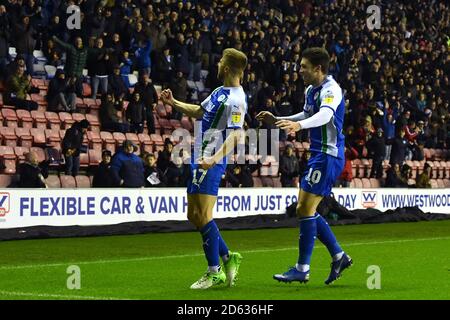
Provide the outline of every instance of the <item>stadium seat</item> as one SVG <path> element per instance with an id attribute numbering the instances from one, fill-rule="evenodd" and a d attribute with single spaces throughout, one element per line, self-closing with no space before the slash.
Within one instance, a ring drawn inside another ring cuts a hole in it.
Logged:
<path id="1" fill-rule="evenodd" d="M 61 187 L 64 188 L 76 188 L 76 182 L 74 177 L 69 175 L 62 175 L 61 177 L 60 175 Z"/>
<path id="2" fill-rule="evenodd" d="M 350 181 L 350 188 L 356 188 L 355 183 L 355 179 L 352 179 L 351 183 Z"/>
<path id="3" fill-rule="evenodd" d="M 442 180 L 443 179 L 450 178 L 447 175 L 447 162 L 445 161 L 440 161 L 441 173 Z"/>
<path id="4" fill-rule="evenodd" d="M 25 160 L 25 154 L 29 152 L 29 147 L 25 147 L 21 146 L 22 147 L 17 146 L 15 147 L 14 148 L 14 152 L 19 162 L 21 162 Z"/>
<path id="5" fill-rule="evenodd" d="M 69 129 L 75 121 L 70 113 L 65 112 L 61 112 L 57 115 L 59 115 L 61 126 L 61 128 L 65 129 Z"/>
<path id="6" fill-rule="evenodd" d="M 370 182 L 371 188 L 380 188 L 381 186 L 380 181 L 378 179 L 372 178 L 371 177 Z"/>
<path id="7" fill-rule="evenodd" d="M 435 149 L 434 160 L 442 160 L 443 156 L 444 153 L 442 149 Z"/>
<path id="8" fill-rule="evenodd" d="M 46 183 L 49 188 L 61 188 L 61 183 L 60 178 L 56 175 L 49 175 L 46 180 Z"/>
<path id="9" fill-rule="evenodd" d="M 76 186 L 78 188 L 89 188 L 91 187 L 91 183 L 89 177 L 87 176 L 77 176 L 76 178 L 75 176 Z"/>
<path id="10" fill-rule="evenodd" d="M 31 130 L 30 128 L 30 133 L 33 138 L 33 145 L 44 145 L 46 144 L 45 129 L 36 128 L 32 128 Z"/>
<path id="11" fill-rule="evenodd" d="M 370 190 L 371 186 L 372 188 L 370 180 L 367 178 L 363 178 L 361 179 L 362 183 L 362 187 L 366 189 L 367 188 L 369 188 Z"/>
<path id="12" fill-rule="evenodd" d="M 363 184 L 361 179 L 357 178 L 353 179 L 355 186 L 355 188 L 361 188 L 359 189 L 363 188 Z"/>
<path id="13" fill-rule="evenodd" d="M 89 155 L 88 151 L 87 153 L 80 153 L 80 168 L 88 168 L 90 164 Z"/>
<path id="14" fill-rule="evenodd" d="M 44 114 L 47 120 L 48 126 L 51 129 L 55 129 L 59 130 L 61 127 L 61 121 L 57 113 L 53 112 L 48 112 L 47 110 Z"/>
<path id="15" fill-rule="evenodd" d="M 78 113 L 73 113 L 72 116 L 73 120 L 76 120 L 74 121 L 79 122 L 86 119 L 86 116 L 84 114 Z"/>
<path id="16" fill-rule="evenodd" d="M 61 139 L 59 129 L 46 129 L 45 132 L 46 141 L 47 145 L 51 146 L 55 146 L 60 145 L 61 141 Z"/>
<path id="17" fill-rule="evenodd" d="M 15 155 L 13 147 L 7 146 L 0 146 L 0 158 L 3 158 L 3 160 L 5 167 L 3 173 L 8 174 L 15 174 L 16 172 L 16 155 Z"/>
<path id="18" fill-rule="evenodd" d="M 432 159 L 431 158 L 431 154 L 430 149 L 426 148 L 423 149 L 425 159 L 428 160 Z"/>
<path id="19" fill-rule="evenodd" d="M 115 139 L 116 145 L 117 147 L 121 147 L 123 142 L 127 139 L 126 138 L 125 134 L 124 134 L 120 132 L 114 132 L 113 135 L 114 141 Z"/>
<path id="20" fill-rule="evenodd" d="M 77 112 L 86 113 L 87 113 L 88 107 L 88 106 L 84 101 L 82 98 L 77 97 L 75 103 Z"/>
<path id="21" fill-rule="evenodd" d="M 44 150 L 42 148 L 38 147 L 31 147 L 30 150 L 31 151 L 35 152 L 37 155 L 37 159 L 40 163 L 41 162 L 46 160 L 46 156 Z"/>
<path id="22" fill-rule="evenodd" d="M 438 188 L 442 188 L 443 189 L 445 188 L 445 184 L 443 179 L 439 179 L 435 180 L 437 181 Z"/>
<path id="23" fill-rule="evenodd" d="M 258 177 L 253 177 L 254 187 L 263 187 L 263 184 L 260 178 Z"/>
<path id="24" fill-rule="evenodd" d="M 409 186 L 414 186 L 416 182 L 415 179 L 411 179 L 410 177 L 407 182 Z"/>
<path id="25" fill-rule="evenodd" d="M 191 132 L 193 131 L 193 126 L 189 118 L 184 116 L 181 120 L 181 124 L 183 128 Z"/>
<path id="26" fill-rule="evenodd" d="M 167 113 L 165 108 L 163 104 L 161 103 L 160 103 L 155 107 L 157 108 L 155 108 L 158 115 L 158 116 L 162 118 L 166 118 L 167 117 Z"/>
<path id="27" fill-rule="evenodd" d="M 32 128 L 33 126 L 33 119 L 31 116 L 30 111 L 20 109 L 16 111 L 17 117 L 19 121 L 19 126 L 25 128 Z"/>
<path id="28" fill-rule="evenodd" d="M 263 187 L 269 187 L 273 188 L 274 186 L 274 185 L 273 181 L 271 177 L 267 177 L 267 176 L 265 177 L 261 177 L 261 179 Z"/>
<path id="29" fill-rule="evenodd" d="M 446 178 L 449 179 L 450 179 L 450 161 L 446 161 L 446 168 L 445 170 L 446 174 Z"/>
<path id="30" fill-rule="evenodd" d="M 0 127 L 0 134 L 3 138 L 3 140 L 1 142 L 2 145 L 13 147 L 17 146 L 17 137 L 15 133 L 15 128 L 13 127 Z"/>
<path id="31" fill-rule="evenodd" d="M 139 143 L 140 143 L 142 152 L 147 152 L 152 153 L 153 151 L 153 143 L 149 135 L 142 133 L 143 134 L 138 134 Z"/>
<path id="32" fill-rule="evenodd" d="M 35 111 L 31 111 L 31 116 L 33 119 L 35 129 L 36 128 L 43 129 L 44 131 L 47 127 L 47 120 L 45 116 L 45 113 L 41 111 L 33 110 Z"/>
<path id="33" fill-rule="evenodd" d="M 6 188 L 11 184 L 13 176 L 12 175 L 0 174 L 0 188 Z"/>
<path id="34" fill-rule="evenodd" d="M 23 127 L 25 128 L 15 128 L 15 134 L 18 138 L 18 142 L 22 147 L 26 147 L 30 148 L 32 146 L 33 142 L 33 136 L 31 135 L 30 130 L 28 127 Z"/>
<path id="35" fill-rule="evenodd" d="M 436 189 L 438 188 L 438 185 L 437 180 L 433 179 L 430 180 L 431 188 Z"/>
<path id="36" fill-rule="evenodd" d="M 86 114 L 86 118 L 90 123 L 90 129 L 91 131 L 100 132 L 100 124 L 99 117 L 95 115 L 91 114 Z"/>
<path id="37" fill-rule="evenodd" d="M 368 159 L 361 159 L 362 169 L 362 173 L 361 177 L 366 178 L 368 178 L 370 174 L 372 166 L 372 162 Z M 361 170 L 360 173 L 361 175 Z"/>
<path id="38" fill-rule="evenodd" d="M 281 183 L 280 178 L 273 177 L 272 179 L 273 183 L 273 186 L 276 188 L 282 188 L 282 184 Z"/>
<path id="39" fill-rule="evenodd" d="M 100 163 L 102 160 L 102 150 L 90 149 L 89 151 L 88 149 L 89 159 L 89 165 L 92 167 L 97 167 Z"/>
<path id="40" fill-rule="evenodd" d="M 445 188 L 450 188 L 450 179 L 444 179 L 444 184 Z"/>
<path id="41" fill-rule="evenodd" d="M 440 175 L 441 170 L 440 161 L 433 161 L 433 168 L 432 172 L 433 172 L 432 176 L 434 179 L 438 179 L 441 178 Z"/>
<path id="42" fill-rule="evenodd" d="M 171 118 L 170 123 L 173 129 L 181 128 L 182 126 L 180 121 L 173 119 L 172 120 Z"/>
<path id="43" fill-rule="evenodd" d="M 100 132 L 100 136 L 103 142 L 103 149 L 105 149 L 110 150 L 113 154 L 115 153 L 115 149 L 116 143 L 114 139 L 112 134 L 110 132 L 102 131 Z"/>
<path id="44" fill-rule="evenodd" d="M 125 136 L 126 140 L 130 140 L 131 141 L 135 144 L 138 145 L 140 144 L 140 141 L 138 135 L 134 133 L 126 133 Z"/>
<path id="45" fill-rule="evenodd" d="M 18 127 L 18 118 L 15 110 L 7 108 L 2 108 L 2 110 L 1 111 L 4 123 L 5 126 L 14 128 L 17 127 Z"/>
<path id="46" fill-rule="evenodd" d="M 87 132 L 87 136 L 89 143 L 89 148 L 92 149 L 96 150 L 101 152 L 103 147 L 102 146 L 102 140 L 100 134 L 100 132 L 90 131 Z"/>

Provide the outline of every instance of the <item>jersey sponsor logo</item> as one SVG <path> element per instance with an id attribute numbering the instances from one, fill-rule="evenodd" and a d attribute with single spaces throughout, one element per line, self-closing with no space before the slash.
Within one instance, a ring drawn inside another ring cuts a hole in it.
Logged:
<path id="1" fill-rule="evenodd" d="M 375 191 L 362 191 L 362 206 L 365 208 L 373 208 L 377 206 L 377 192 Z"/>
<path id="2" fill-rule="evenodd" d="M 329 104 L 333 103 L 335 97 L 334 96 L 332 92 L 331 91 L 327 91 L 323 99 L 323 101 L 325 104 Z"/>
<path id="3" fill-rule="evenodd" d="M 241 116 L 242 116 L 240 112 L 232 112 L 232 123 L 235 124 L 239 124 L 241 121 Z"/>

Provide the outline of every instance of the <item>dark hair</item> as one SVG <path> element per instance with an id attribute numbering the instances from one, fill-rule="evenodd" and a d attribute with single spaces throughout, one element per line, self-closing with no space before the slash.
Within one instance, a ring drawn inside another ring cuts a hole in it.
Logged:
<path id="1" fill-rule="evenodd" d="M 313 48 L 309 48 L 304 51 L 302 57 L 306 59 L 314 66 L 318 66 L 320 65 L 324 74 L 327 74 L 329 69 L 330 57 L 326 49 L 318 47 L 311 47 Z"/>

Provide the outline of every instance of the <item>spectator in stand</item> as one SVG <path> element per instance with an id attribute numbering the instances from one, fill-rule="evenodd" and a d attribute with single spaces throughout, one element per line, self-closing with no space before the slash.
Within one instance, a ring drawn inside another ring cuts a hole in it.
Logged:
<path id="1" fill-rule="evenodd" d="M 374 178 L 379 179 L 383 176 L 383 161 L 385 157 L 386 147 L 385 143 L 385 139 L 383 136 L 383 129 L 379 128 L 376 135 L 373 136 L 367 143 L 368 154 L 371 159 L 373 159 L 372 168 L 370 175 L 370 178 Z"/>
<path id="2" fill-rule="evenodd" d="M 127 84 L 125 83 L 121 74 L 120 73 L 120 66 L 116 64 L 113 68 L 113 74 L 109 76 L 108 83 L 108 92 L 112 92 L 114 95 L 115 100 L 120 100 L 122 101 L 128 98 L 129 92 Z"/>
<path id="3" fill-rule="evenodd" d="M 16 48 L 17 54 L 23 55 L 25 57 L 27 72 L 30 76 L 34 74 L 34 59 L 33 52 L 35 49 L 38 36 L 38 33 L 30 22 L 30 16 L 23 15 L 21 19 L 21 23 L 16 24 L 15 28 L 15 32 Z"/>
<path id="4" fill-rule="evenodd" d="M 280 164 L 279 171 L 281 176 L 280 180 L 283 187 L 297 187 L 294 183 L 295 179 L 299 176 L 299 163 L 297 157 L 295 156 L 293 146 L 290 144 L 288 144 L 283 155 L 281 156 L 280 160 Z"/>
<path id="5" fill-rule="evenodd" d="M 49 174 L 45 174 L 47 170 L 42 167 L 48 167 L 48 162 L 44 161 L 43 163 L 39 164 L 38 156 L 36 152 L 31 151 L 25 155 L 25 162 L 21 163 L 18 168 L 18 188 L 46 188 L 48 187 L 45 180 Z"/>
<path id="6" fill-rule="evenodd" d="M 145 114 L 145 107 L 143 101 L 141 101 L 141 96 L 139 92 L 135 91 L 132 96 L 132 100 L 129 104 L 126 111 L 126 118 L 130 126 L 130 132 L 140 134 L 138 133 L 143 133 L 144 128 Z"/>
<path id="7" fill-rule="evenodd" d="M 251 171 L 250 170 L 247 165 L 241 165 L 237 164 L 239 165 L 232 165 L 227 168 L 226 175 L 226 179 L 229 184 L 234 188 L 250 188 L 254 186 L 254 184 Z"/>
<path id="8" fill-rule="evenodd" d="M 405 184 L 406 182 L 406 186 L 411 188 L 415 187 L 415 184 L 409 184 L 409 181 L 412 175 L 412 169 L 409 165 L 405 164 L 401 167 L 401 179 Z"/>
<path id="9" fill-rule="evenodd" d="M 140 39 L 139 44 L 139 45 L 135 53 L 135 55 L 137 62 L 137 67 L 140 74 L 142 73 L 145 74 L 149 75 L 151 72 L 151 60 L 150 55 L 152 48 L 152 43 L 150 39 L 145 42 L 141 40 Z"/>
<path id="10" fill-rule="evenodd" d="M 154 120 L 153 111 L 157 105 L 158 101 L 158 95 L 156 90 L 148 73 L 142 73 L 140 81 L 136 85 L 134 91 L 140 94 L 140 98 L 144 104 L 145 110 L 145 117 L 147 124 L 148 134 L 155 134 L 155 127 Z"/>
<path id="11" fill-rule="evenodd" d="M 172 91 L 173 97 L 178 100 L 181 101 L 187 101 L 188 97 L 188 94 L 187 81 L 182 72 L 177 72 L 176 77 L 172 78 L 169 87 Z M 174 109 L 172 109 L 172 113 L 171 117 L 174 119 L 181 120 L 182 116 L 182 113 L 177 111 Z"/>
<path id="12" fill-rule="evenodd" d="M 426 189 L 431 188 L 430 177 L 431 179 L 432 168 L 429 163 L 425 163 L 424 168 L 422 173 L 417 176 L 416 181 L 416 188 L 422 188 Z"/>
<path id="13" fill-rule="evenodd" d="M 129 76 L 132 72 L 131 73 L 132 67 L 132 61 L 129 57 L 129 52 L 125 50 L 122 54 L 120 62 L 120 73 L 122 77 L 124 82 L 128 88 L 130 87 Z"/>
<path id="14" fill-rule="evenodd" d="M 157 59 L 155 63 L 155 71 L 154 76 L 155 80 L 163 84 L 163 87 L 167 87 L 167 84 L 172 80 L 173 76 L 174 64 L 172 56 L 170 54 L 170 47 L 165 47 L 161 54 L 159 54 Z M 186 101 L 185 99 L 180 101 Z"/>
<path id="15" fill-rule="evenodd" d="M 405 137 L 408 142 L 408 147 L 407 151 L 406 160 L 413 160 L 418 152 L 417 139 L 419 132 L 417 127 L 415 121 L 411 120 L 410 119 L 407 126 L 406 124 L 403 128 L 405 132 Z"/>
<path id="16" fill-rule="evenodd" d="M 80 164 L 80 154 L 82 151 L 87 152 L 83 146 L 83 142 L 84 136 L 87 132 L 90 125 L 89 121 L 85 120 L 81 120 L 80 122 L 75 122 L 72 127 L 67 130 L 64 137 L 62 141 L 62 152 L 64 156 L 66 165 L 65 174 L 68 175 L 77 176 L 79 172 Z"/>
<path id="17" fill-rule="evenodd" d="M 141 188 L 145 186 L 145 172 L 143 162 L 141 158 L 134 154 L 138 149 L 138 147 L 134 145 L 132 141 L 124 140 L 122 147 L 118 151 L 113 157 L 111 163 L 111 168 L 113 180 L 116 187 L 131 188 Z"/>
<path id="18" fill-rule="evenodd" d="M 104 43 L 102 38 L 97 38 L 95 44 L 95 48 L 90 49 L 88 57 L 88 74 L 91 78 L 92 99 L 96 99 L 99 87 L 100 85 L 101 93 L 106 94 L 108 90 L 108 76 L 111 72 L 112 67 L 110 57 L 113 49 L 108 49 L 104 48 Z"/>
<path id="19" fill-rule="evenodd" d="M 7 82 L 6 91 L 3 99 L 5 104 L 14 106 L 18 109 L 24 109 L 29 111 L 38 110 L 38 104 L 34 101 L 27 100 L 27 94 L 31 92 L 32 86 L 31 80 L 32 80 L 30 75 L 25 75 L 25 71 L 24 66 L 18 65 L 15 73 L 11 76 Z"/>
<path id="20" fill-rule="evenodd" d="M 0 82 L 7 79 L 6 72 L 7 74 L 7 65 L 9 61 L 9 42 L 11 38 L 11 26 L 10 28 L 11 23 L 8 14 L 4 5 L 0 5 Z"/>
<path id="21" fill-rule="evenodd" d="M 301 156 L 299 162 L 299 172 L 300 178 L 304 175 L 308 173 L 305 171 L 307 167 L 308 162 L 311 156 L 311 154 L 309 150 L 308 151 L 304 151 Z"/>
<path id="22" fill-rule="evenodd" d="M 128 133 L 130 128 L 129 124 L 123 119 L 122 115 L 122 111 L 117 109 L 114 96 L 112 93 L 108 93 L 102 100 L 102 103 L 100 107 L 100 120 L 103 131 L 116 132 Z"/>
<path id="23" fill-rule="evenodd" d="M 88 55 L 90 49 L 85 47 L 84 47 L 82 38 L 78 36 L 75 40 L 75 45 L 71 45 L 67 43 L 62 41 L 55 36 L 52 37 L 53 41 L 66 50 L 67 58 L 66 64 L 64 69 L 67 77 L 75 77 L 77 82 L 77 87 L 82 88 L 81 82 L 83 74 L 83 70 L 85 67 Z M 82 92 L 77 92 L 78 97 L 82 95 Z"/>
<path id="24" fill-rule="evenodd" d="M 356 149 L 352 147 L 347 143 L 345 147 L 345 165 L 343 171 L 340 176 L 336 182 L 335 187 L 341 187 L 348 188 L 353 179 L 352 166 L 352 160 L 357 159 L 358 157 L 358 153 Z"/>
<path id="25" fill-rule="evenodd" d="M 202 63 L 203 46 L 200 40 L 201 34 L 199 30 L 195 30 L 192 37 L 188 38 L 186 42 L 188 49 L 189 54 L 189 58 L 190 70 L 188 79 L 192 81 L 200 81 L 200 74 Z"/>
<path id="26" fill-rule="evenodd" d="M 161 172 L 165 173 L 171 160 L 171 156 L 173 149 L 173 143 L 167 137 L 164 143 L 164 149 L 161 151 L 159 151 L 158 156 L 157 165 Z"/>
<path id="27" fill-rule="evenodd" d="M 114 187 L 114 183 L 111 168 L 111 161 L 112 155 L 111 151 L 107 150 L 102 150 L 102 161 L 99 165 L 94 176 L 92 184 L 92 188 L 110 188 Z"/>
<path id="28" fill-rule="evenodd" d="M 167 187 L 167 179 L 161 170 L 158 169 L 155 155 L 151 153 L 146 153 L 143 158 L 144 162 L 145 176 L 146 180 L 145 185 L 147 187 Z"/>
<path id="29" fill-rule="evenodd" d="M 48 110 L 58 112 L 63 111 L 67 112 L 72 113 L 76 111 L 76 100 L 75 85 L 76 79 L 72 78 L 66 79 L 64 71 L 61 69 L 57 69 L 55 76 L 50 82 L 47 95 L 48 106 Z"/>
<path id="30" fill-rule="evenodd" d="M 386 153 L 385 160 L 389 160 L 392 148 L 392 143 L 395 137 L 395 130 L 396 122 L 392 114 L 393 113 L 389 113 L 385 112 L 384 115 L 383 125 L 383 129 L 385 137 L 386 145 Z"/>
<path id="31" fill-rule="evenodd" d="M 167 183 L 169 187 L 187 187 L 187 181 L 189 177 L 190 173 L 190 165 L 183 163 L 182 157 L 176 157 L 171 161 L 170 161 L 166 171 Z"/>
<path id="32" fill-rule="evenodd" d="M 394 163 L 387 171 L 387 176 L 385 184 L 385 187 L 390 188 L 407 188 L 408 186 L 407 181 L 404 181 L 401 174 L 400 170 L 400 166 L 398 163 Z"/>
<path id="33" fill-rule="evenodd" d="M 405 138 L 405 131 L 401 128 L 400 128 L 395 131 L 397 131 L 397 135 L 393 142 L 392 143 L 392 148 L 390 160 L 390 165 L 392 166 L 395 164 L 402 165 L 405 161 L 408 144 L 407 140 Z"/>

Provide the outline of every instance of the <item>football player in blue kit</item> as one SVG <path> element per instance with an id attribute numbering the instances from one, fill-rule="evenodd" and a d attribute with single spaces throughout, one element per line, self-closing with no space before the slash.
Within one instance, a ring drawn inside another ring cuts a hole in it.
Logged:
<path id="1" fill-rule="evenodd" d="M 302 176 L 296 213 L 300 220 L 299 255 L 296 265 L 283 274 L 277 274 L 272 277 L 276 280 L 286 282 L 298 281 L 302 283 L 309 281 L 310 271 L 310 262 L 316 237 L 325 244 L 332 258 L 331 271 L 324 284 L 330 284 L 339 278 L 344 270 L 350 267 L 353 262 L 340 246 L 327 222 L 316 210 L 323 197 L 330 195 L 332 187 L 344 168 L 345 161 L 344 154 L 345 137 L 342 132 L 343 128 L 345 111 L 345 102 L 342 90 L 336 81 L 328 73 L 330 58 L 328 52 L 323 48 L 308 48 L 303 53 L 300 68 L 300 73 L 306 85 L 304 110 L 300 113 L 289 117 L 276 117 L 269 112 L 262 112 L 257 115 L 257 119 L 276 126 L 289 132 L 296 132 L 302 130 L 310 129 L 310 148 L 311 156 L 306 169 Z"/>
<path id="2" fill-rule="evenodd" d="M 216 89 L 211 94 L 200 106 L 185 103 L 174 99 L 171 90 L 164 90 L 161 94 L 162 101 L 190 117 L 201 119 L 201 133 L 195 137 L 195 150 L 192 158 L 191 169 L 191 178 L 188 184 L 188 218 L 199 230 L 203 239 L 203 247 L 208 265 L 207 271 L 199 280 L 192 284 L 191 289 L 207 289 L 213 286 L 225 283 L 229 286 L 234 286 L 242 257 L 239 253 L 229 251 L 213 218 L 213 209 L 215 205 L 221 180 L 227 165 L 227 155 L 233 150 L 243 136 L 243 127 L 245 115 L 247 111 L 247 99 L 241 83 L 247 64 L 247 58 L 245 54 L 235 49 L 225 49 L 218 66 L 218 78 L 223 82 L 223 86 Z M 220 267 L 220 256 L 222 260 L 225 271 Z M 217 139 L 218 133 L 221 139 Z"/>

